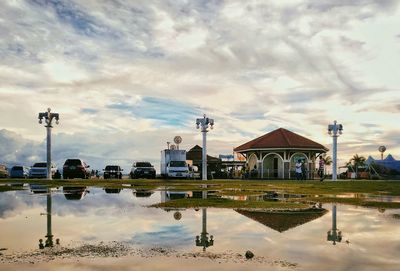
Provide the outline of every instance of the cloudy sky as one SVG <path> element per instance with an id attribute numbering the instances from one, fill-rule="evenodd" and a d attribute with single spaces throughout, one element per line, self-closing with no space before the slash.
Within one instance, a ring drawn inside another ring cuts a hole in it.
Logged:
<path id="1" fill-rule="evenodd" d="M 378 156 L 377 146 L 384 145 L 395 157 L 400 158 L 399 115 L 400 71 L 400 0 L 373 0 L 191 1 L 172 0 L 168 1 L 78 0 L 6 0 L 0 2 L 0 163 L 30 163 L 45 159 L 45 129 L 37 123 L 37 114 L 50 107 L 61 115 L 60 123 L 53 131 L 53 156 L 60 165 L 67 157 L 82 157 L 99 170 L 107 163 L 118 163 L 128 170 L 133 160 L 149 160 L 158 165 L 160 151 L 176 134 L 183 137 L 182 147 L 188 149 L 195 144 L 201 144 L 201 134 L 195 127 L 195 119 L 205 113 L 215 119 L 215 128 L 208 136 L 210 155 L 228 154 L 237 146 L 276 128 L 283 127 L 308 137 L 331 148 L 331 139 L 326 132 L 327 125 L 337 119 L 344 127 L 344 133 L 339 139 L 339 158 L 343 162 L 355 154 Z"/>

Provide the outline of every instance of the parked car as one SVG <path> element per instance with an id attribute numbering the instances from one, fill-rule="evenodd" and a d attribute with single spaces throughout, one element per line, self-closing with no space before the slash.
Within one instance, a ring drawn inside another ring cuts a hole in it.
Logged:
<path id="1" fill-rule="evenodd" d="M 7 178 L 9 177 L 8 168 L 4 165 L 0 165 L 0 178 Z"/>
<path id="2" fill-rule="evenodd" d="M 122 179 L 122 173 L 123 169 L 119 168 L 121 167 L 117 165 L 107 165 L 104 170 L 103 168 L 104 174 L 104 179 L 113 179 L 111 178 L 118 179 Z"/>
<path id="3" fill-rule="evenodd" d="M 79 159 L 67 159 L 64 164 L 63 167 L 63 178 L 65 179 L 80 178 L 87 179 L 91 176 L 90 169 L 89 171 L 90 166 L 86 164 L 83 160 Z"/>
<path id="4" fill-rule="evenodd" d="M 10 171 L 10 178 L 28 178 L 29 176 L 29 168 L 28 168 L 24 166 L 19 166 L 13 166 Z"/>
<path id="5" fill-rule="evenodd" d="M 132 179 L 137 178 L 155 178 L 156 176 L 156 171 L 151 163 L 147 162 L 136 162 L 134 163 L 133 163 L 130 174 L 130 176 Z"/>
<path id="6" fill-rule="evenodd" d="M 29 173 L 29 178 L 47 178 L 47 162 L 39 162 L 37 163 L 36 163 L 30 168 Z M 57 169 L 55 165 L 53 163 L 51 166 L 51 171 L 52 177 L 53 177 Z"/>

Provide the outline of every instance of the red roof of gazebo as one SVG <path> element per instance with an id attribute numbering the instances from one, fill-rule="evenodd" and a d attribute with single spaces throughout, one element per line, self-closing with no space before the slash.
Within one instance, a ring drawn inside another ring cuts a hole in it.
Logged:
<path id="1" fill-rule="evenodd" d="M 326 147 L 318 143 L 283 128 L 280 128 L 273 131 L 239 146 L 234 149 L 234 151 L 239 152 L 254 149 L 274 149 L 278 148 L 287 149 L 293 148 L 294 149 L 314 149 L 328 151 Z"/>

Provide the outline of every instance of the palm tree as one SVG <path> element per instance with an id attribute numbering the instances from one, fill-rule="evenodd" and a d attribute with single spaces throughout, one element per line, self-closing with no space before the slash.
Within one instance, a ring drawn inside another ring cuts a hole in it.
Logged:
<path id="1" fill-rule="evenodd" d="M 330 156 L 327 156 L 323 157 L 324 164 L 329 166 L 330 165 L 332 164 L 332 158 Z"/>
<path id="2" fill-rule="evenodd" d="M 362 156 L 360 156 L 357 154 L 355 154 L 350 160 L 349 162 L 355 167 L 356 172 L 356 176 L 358 176 L 358 168 L 365 165 L 366 158 Z"/>

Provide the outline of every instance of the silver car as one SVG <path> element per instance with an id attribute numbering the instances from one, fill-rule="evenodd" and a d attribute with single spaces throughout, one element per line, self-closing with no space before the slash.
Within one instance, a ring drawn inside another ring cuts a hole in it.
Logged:
<path id="1" fill-rule="evenodd" d="M 35 163 L 31 168 L 29 172 L 29 178 L 47 178 L 47 163 L 45 162 L 38 162 L 40 163 Z M 57 169 L 53 163 L 51 166 L 51 173 L 53 177 Z"/>

